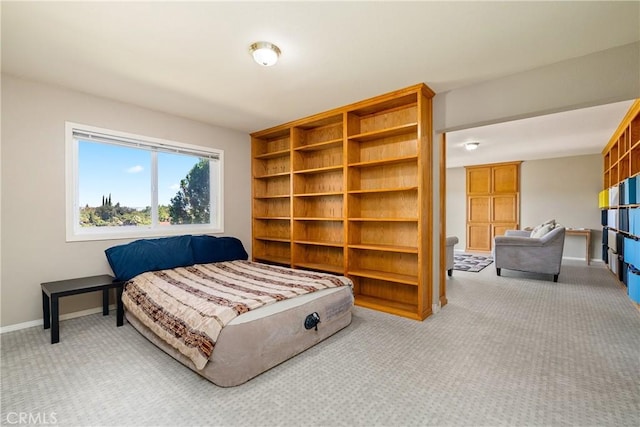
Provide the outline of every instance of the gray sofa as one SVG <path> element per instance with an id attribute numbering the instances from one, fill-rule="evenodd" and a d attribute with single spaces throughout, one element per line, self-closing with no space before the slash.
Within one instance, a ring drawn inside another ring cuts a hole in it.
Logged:
<path id="1" fill-rule="evenodd" d="M 454 263 L 454 247 L 459 241 L 458 237 L 453 236 L 446 238 L 446 269 L 449 277 L 451 277 L 453 273 Z"/>
<path id="2" fill-rule="evenodd" d="M 508 230 L 504 236 L 496 236 L 494 244 L 494 259 L 497 275 L 501 275 L 501 269 L 506 269 L 554 275 L 552 281 L 557 282 L 561 266 L 565 235 L 565 227 L 558 226 L 541 237 L 530 237 L 533 232 L 524 230 Z"/>

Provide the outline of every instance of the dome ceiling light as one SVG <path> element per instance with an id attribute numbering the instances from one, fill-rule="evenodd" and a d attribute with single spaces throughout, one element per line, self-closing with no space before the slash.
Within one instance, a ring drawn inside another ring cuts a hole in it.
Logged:
<path id="1" fill-rule="evenodd" d="M 250 46 L 249 51 L 257 64 L 267 67 L 275 65 L 281 53 L 280 49 L 275 45 L 269 42 L 260 41 L 262 42 L 255 42 Z"/>

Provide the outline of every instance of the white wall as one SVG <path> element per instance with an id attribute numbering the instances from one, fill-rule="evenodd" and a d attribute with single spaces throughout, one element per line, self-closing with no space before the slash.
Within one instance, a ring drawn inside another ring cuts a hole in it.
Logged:
<path id="1" fill-rule="evenodd" d="M 446 224 L 447 236 L 457 236 L 460 242 L 455 246 L 455 250 L 460 251 L 464 251 L 466 244 L 466 174 L 464 168 L 459 167 L 457 168 L 450 168 L 446 169 Z"/>
<path id="2" fill-rule="evenodd" d="M 434 99 L 434 128 L 439 131 L 450 131 L 505 121 L 633 99 L 640 97 L 640 42 L 631 44 L 564 61 L 497 79 L 439 94 Z"/>
<path id="3" fill-rule="evenodd" d="M 600 210 L 598 206 L 598 193 L 602 190 L 603 162 L 601 154 L 523 162 L 521 166 L 522 179 L 521 184 L 521 223 L 525 226 L 534 226 L 552 217 L 565 226 L 575 228 L 582 227 L 592 229 L 590 254 L 592 258 L 601 259 L 601 237 Z M 572 257 L 585 258 L 585 238 L 577 236 L 566 236 L 564 257 Z"/>
<path id="4" fill-rule="evenodd" d="M 225 151 L 225 234 L 240 237 L 249 253 L 251 236 L 250 171 L 250 140 L 249 135 L 154 111 L 49 85 L 33 82 L 2 74 L 2 125 L 1 170 L 2 184 L 1 311 L 0 326 L 5 326 L 42 319 L 40 282 L 44 282 L 111 272 L 103 251 L 110 246 L 129 242 L 125 240 L 65 243 L 65 120 L 110 129 L 221 149 Z M 100 293 L 66 297 L 59 301 L 62 314 L 101 306 Z"/>
<path id="5" fill-rule="evenodd" d="M 534 226 L 548 219 L 555 219 L 564 226 L 577 228 L 581 227 L 593 229 L 591 239 L 591 259 L 600 259 L 600 248 L 601 236 L 600 213 L 598 206 L 598 195 L 602 185 L 603 164 L 601 154 L 582 156 L 526 161 L 521 164 L 521 227 Z M 460 242 L 455 248 L 463 251 L 466 244 L 465 224 L 466 218 L 466 193 L 465 188 L 466 176 L 464 167 L 447 169 L 447 234 L 459 236 Z M 564 256 L 585 259 L 585 238 L 577 236 L 566 236 Z"/>

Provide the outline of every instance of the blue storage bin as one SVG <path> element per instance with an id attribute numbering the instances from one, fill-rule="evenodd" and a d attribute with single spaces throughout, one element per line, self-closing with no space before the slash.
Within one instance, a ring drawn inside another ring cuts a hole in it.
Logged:
<path id="1" fill-rule="evenodd" d="M 626 181 L 622 181 L 618 186 L 619 195 L 618 200 L 619 198 L 619 205 L 625 205 L 627 204 L 626 197 L 626 190 L 625 192 L 626 186 Z"/>
<path id="2" fill-rule="evenodd" d="M 640 236 L 640 208 L 630 208 L 629 211 L 629 232 L 634 235 Z"/>
<path id="3" fill-rule="evenodd" d="M 623 261 L 621 271 L 622 275 L 621 279 L 622 283 L 626 286 L 628 286 L 628 264 L 624 262 Z"/>
<path id="4" fill-rule="evenodd" d="M 624 241 L 623 258 L 625 262 L 637 268 L 640 268 L 640 241 L 625 236 Z"/>
<path id="5" fill-rule="evenodd" d="M 640 304 L 640 271 L 630 266 L 628 268 L 628 294 L 630 299 L 634 302 Z"/>
<path id="6" fill-rule="evenodd" d="M 619 256 L 618 259 L 618 267 L 617 276 L 619 281 L 622 282 L 625 274 L 627 274 L 626 270 L 627 266 L 622 260 Z"/>
<path id="7" fill-rule="evenodd" d="M 618 233 L 616 236 L 616 253 L 621 256 L 621 259 L 624 254 L 624 245 L 625 235 Z"/>
<path id="8" fill-rule="evenodd" d="M 618 210 L 618 228 L 620 231 L 629 232 L 629 209 L 627 208 L 621 208 L 619 209 Z"/>
<path id="9" fill-rule="evenodd" d="M 611 228 L 617 229 L 618 227 L 618 214 L 617 209 L 609 209 L 607 212 L 607 226 Z"/>
<path id="10" fill-rule="evenodd" d="M 626 204 L 637 204 L 637 196 L 638 192 L 637 188 L 638 184 L 637 181 L 637 177 L 633 177 L 625 179 L 624 197 Z"/>

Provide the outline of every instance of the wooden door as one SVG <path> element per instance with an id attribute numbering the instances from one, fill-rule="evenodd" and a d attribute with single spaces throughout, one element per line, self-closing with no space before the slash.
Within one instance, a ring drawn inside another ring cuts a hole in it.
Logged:
<path id="1" fill-rule="evenodd" d="M 467 217 L 467 246 L 469 250 L 480 251 L 484 251 L 490 249 L 491 241 L 492 237 L 491 232 L 491 197 L 487 195 L 478 195 L 476 196 L 468 196 L 467 201 L 468 208 Z"/>
<path id="2" fill-rule="evenodd" d="M 517 194 L 503 194 L 505 195 L 491 196 L 491 223 L 518 223 L 518 199 Z"/>
<path id="3" fill-rule="evenodd" d="M 467 169 L 467 194 L 470 195 L 484 194 L 486 195 L 491 193 L 492 171 L 490 167 L 476 167 L 471 169 Z"/>
<path id="4" fill-rule="evenodd" d="M 504 223 L 506 224 L 496 224 L 492 225 L 492 233 L 491 242 L 496 236 L 500 236 L 504 235 L 507 230 L 512 230 L 517 229 L 517 224 L 514 223 L 510 224 Z"/>
<path id="5" fill-rule="evenodd" d="M 492 175 L 492 194 L 513 194 L 519 192 L 519 163 L 515 164 L 504 164 L 491 167 Z"/>
<path id="6" fill-rule="evenodd" d="M 509 229 L 517 229 L 519 224 L 519 162 L 467 167 L 466 172 L 467 181 L 466 185 L 467 193 L 467 245 L 466 250 L 487 252 L 492 250 L 494 237 L 503 234 Z"/>
<path id="7" fill-rule="evenodd" d="M 492 233 L 491 223 L 479 223 L 477 224 L 469 224 L 467 227 L 467 250 L 472 251 L 491 251 Z"/>
<path id="8" fill-rule="evenodd" d="M 467 192 L 467 250 L 476 251 L 485 251 L 490 250 L 491 244 L 492 234 L 491 230 L 492 202 L 490 194 L 492 189 L 492 171 L 491 167 L 476 167 L 467 169 L 467 180 L 466 184 Z"/>

